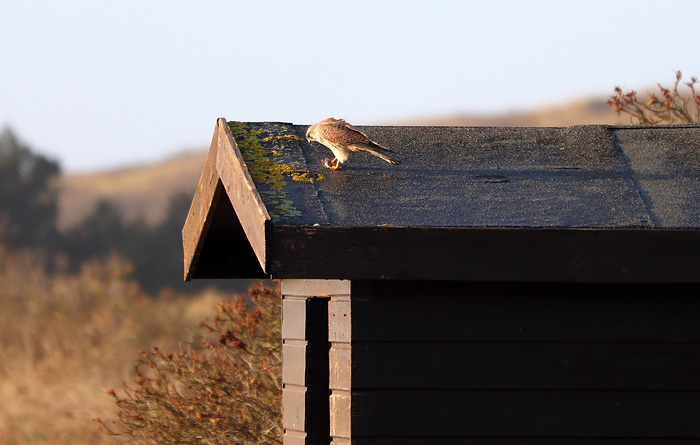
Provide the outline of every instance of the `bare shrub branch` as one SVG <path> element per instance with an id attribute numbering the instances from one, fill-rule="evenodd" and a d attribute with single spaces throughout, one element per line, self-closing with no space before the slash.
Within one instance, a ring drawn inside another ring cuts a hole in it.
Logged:
<path id="1" fill-rule="evenodd" d="M 693 76 L 690 81 L 685 83 L 689 90 L 689 94 L 684 94 L 678 90 L 682 79 L 682 74 L 680 70 L 675 72 L 676 77 L 673 87 L 669 89 L 658 84 L 660 95 L 649 92 L 649 99 L 645 101 L 639 100 L 636 91 L 623 92 L 620 87 L 614 87 L 614 93 L 608 99 L 607 103 L 620 117 L 623 112 L 630 116 L 631 123 L 644 125 L 684 123 L 700 123 L 700 98 L 695 89 L 695 85 L 699 80 Z"/>
<path id="2" fill-rule="evenodd" d="M 201 334 L 188 344 L 182 345 L 177 353 L 165 353 L 156 348 L 146 352 L 140 352 L 140 359 L 134 370 L 132 383 L 124 383 L 121 397 L 114 389 L 108 392 L 114 398 L 119 409 L 119 422 L 110 428 L 100 419 L 95 419 L 107 434 L 124 436 L 132 443 L 199 443 L 203 444 L 248 443 L 272 444 L 281 442 L 281 313 L 279 292 L 256 284 L 246 297 L 238 297 L 233 301 L 220 302 L 215 320 L 200 323 Z"/>

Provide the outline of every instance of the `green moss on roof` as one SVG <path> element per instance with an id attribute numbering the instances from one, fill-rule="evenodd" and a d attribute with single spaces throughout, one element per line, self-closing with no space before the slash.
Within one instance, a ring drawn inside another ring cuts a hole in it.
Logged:
<path id="1" fill-rule="evenodd" d="M 293 201 L 289 200 L 285 189 L 288 180 L 313 182 L 325 179 L 322 174 L 296 168 L 276 160 L 281 157 L 282 153 L 277 145 L 286 141 L 298 141 L 303 139 L 293 134 L 263 136 L 266 130 L 259 128 L 255 129 L 247 123 L 232 121 L 229 126 L 248 170 L 264 202 L 273 221 L 277 221 L 282 217 L 288 217 L 301 216 L 301 212 L 295 207 Z"/>
<path id="2" fill-rule="evenodd" d="M 296 135 L 278 135 L 276 136 L 269 136 L 262 139 L 263 142 L 267 142 L 277 140 L 302 140 L 304 139 Z"/>

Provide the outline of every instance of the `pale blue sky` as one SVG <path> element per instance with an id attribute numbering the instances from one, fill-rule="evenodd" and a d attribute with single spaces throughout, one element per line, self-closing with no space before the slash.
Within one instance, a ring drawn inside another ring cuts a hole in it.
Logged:
<path id="1" fill-rule="evenodd" d="M 474 113 L 524 109 L 583 97 L 608 95 L 616 84 L 641 89 L 659 82 L 671 84 L 674 68 L 700 77 L 698 30 L 700 4 L 697 0 L 653 1 L 524 1 L 520 0 L 446 1 L 206 1 L 63 1 L 0 0 L 0 125 L 10 125 L 32 148 L 58 158 L 66 171 L 82 171 L 155 160 L 187 148 L 208 146 L 217 117 L 246 121 L 271 120 L 310 124 L 328 116 L 343 117 L 356 124 L 388 123 L 406 118 L 465 112 Z"/>

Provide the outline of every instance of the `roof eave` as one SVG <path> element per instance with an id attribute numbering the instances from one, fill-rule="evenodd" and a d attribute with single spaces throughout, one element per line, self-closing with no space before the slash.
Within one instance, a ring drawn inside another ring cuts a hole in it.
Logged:
<path id="1" fill-rule="evenodd" d="M 686 229 L 612 228 L 571 228 L 557 227 L 535 228 L 505 227 L 400 227 L 274 226 L 268 271 L 273 278 L 451 280 L 488 281 L 660 283 L 700 283 L 700 230 Z"/>

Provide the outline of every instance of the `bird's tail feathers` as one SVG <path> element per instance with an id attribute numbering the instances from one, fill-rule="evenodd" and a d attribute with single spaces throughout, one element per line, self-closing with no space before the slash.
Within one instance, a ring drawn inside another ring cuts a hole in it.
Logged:
<path id="1" fill-rule="evenodd" d="M 370 153 L 394 165 L 398 165 L 401 163 L 389 155 L 389 153 L 393 153 L 393 151 L 387 148 L 375 143 L 371 141 L 366 142 L 368 143 L 358 143 L 354 144 L 350 147 L 352 151 L 361 151 Z"/>
<path id="2" fill-rule="evenodd" d="M 393 150 L 392 150 L 377 143 L 373 141 L 369 140 L 367 141 L 367 145 L 371 146 L 371 147 L 379 150 L 388 152 L 393 153 Z"/>

